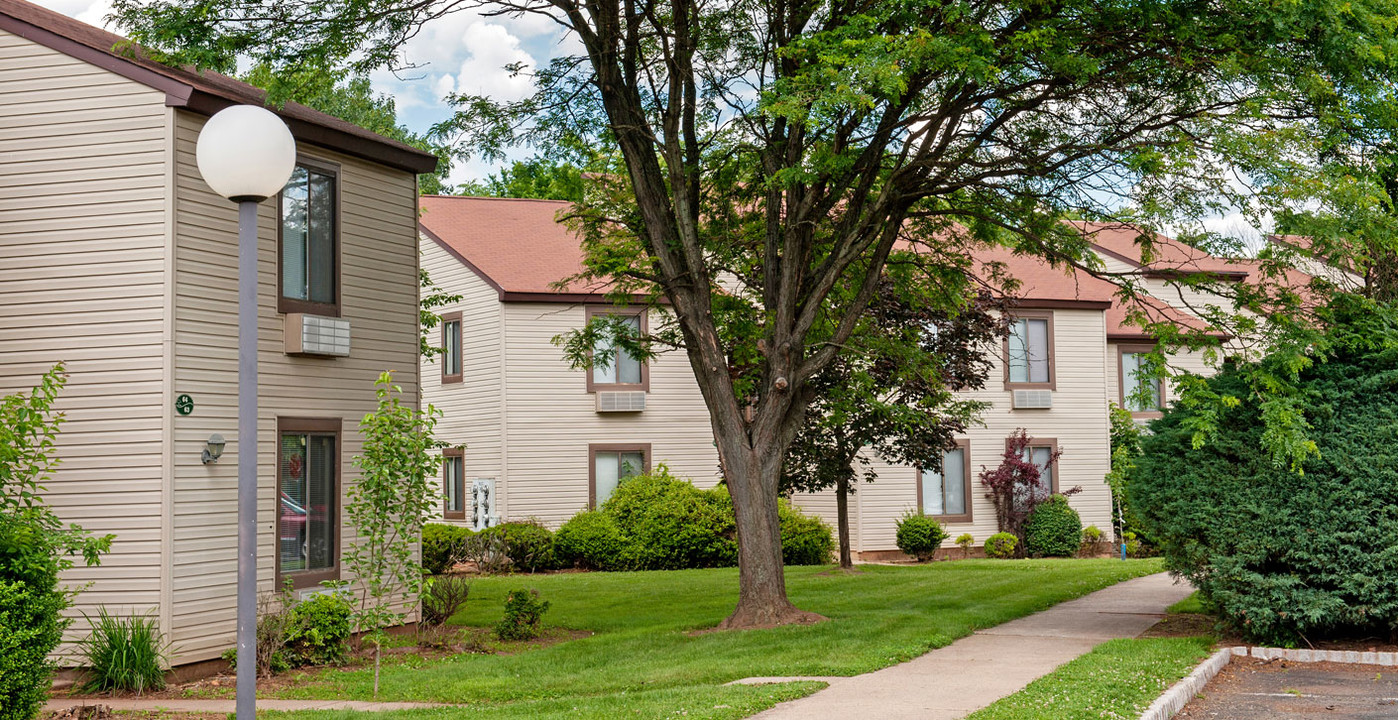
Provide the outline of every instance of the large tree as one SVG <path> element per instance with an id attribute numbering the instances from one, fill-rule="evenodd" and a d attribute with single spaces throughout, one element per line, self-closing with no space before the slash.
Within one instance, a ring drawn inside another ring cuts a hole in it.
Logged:
<path id="1" fill-rule="evenodd" d="M 599 194 L 625 203 L 600 203 L 579 213 L 591 275 L 610 281 L 615 292 L 663 300 L 675 319 L 668 332 L 632 341 L 638 352 L 654 338 L 684 347 L 707 405 L 736 512 L 740 546 L 740 595 L 729 628 L 811 620 L 787 600 L 781 564 L 776 497 L 787 448 L 804 425 L 814 377 L 838 358 L 892 266 L 901 282 L 929 282 L 965 271 L 971 246 L 990 242 L 1100 270 L 1081 235 L 1059 221 L 1068 212 L 1101 217 L 1132 201 L 1144 219 L 1198 210 L 1201 197 L 1311 142 L 1305 130 L 1385 107 L 1396 49 L 1392 0 L 1308 0 L 1287 4 L 1242 0 L 957 0 L 379 0 L 116 0 L 116 14 L 138 39 L 206 65 L 244 55 L 275 66 L 344 65 L 363 71 L 401 63 L 401 49 L 425 22 L 456 11 L 540 14 L 562 25 L 582 50 L 534 71 L 538 93 L 517 103 L 454 95 L 460 113 L 439 130 L 458 133 L 461 149 L 491 155 L 520 140 L 548 149 L 592 139 L 610 144 L 623 161 L 623 191 Z"/>

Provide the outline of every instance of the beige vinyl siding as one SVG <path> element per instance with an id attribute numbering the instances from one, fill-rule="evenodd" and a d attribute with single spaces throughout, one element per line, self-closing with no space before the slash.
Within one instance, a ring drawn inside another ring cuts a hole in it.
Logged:
<path id="1" fill-rule="evenodd" d="M 586 392 L 586 371 L 570 369 L 552 338 L 585 324 L 585 306 L 535 303 L 504 304 L 508 451 L 505 488 L 501 495 L 501 514 L 511 518 L 535 517 L 555 527 L 588 505 L 588 444 L 650 443 L 652 467 L 664 462 L 672 473 L 692 480 L 699 487 L 710 487 L 718 481 L 718 462 L 708 413 L 684 353 L 666 352 L 651 363 L 647 410 L 639 413 L 596 413 L 594 395 Z M 650 326 L 655 329 L 660 318 L 652 316 Z"/>
<path id="2" fill-rule="evenodd" d="M 1081 486 L 1082 492 L 1069 498 L 1085 524 L 1107 529 L 1110 519 L 1110 495 L 1104 481 L 1110 461 L 1107 407 L 1105 320 L 1101 310 L 1053 310 L 1055 388 L 1052 410 L 1012 410 L 1010 391 L 1003 389 L 1003 363 L 998 355 L 985 390 L 966 393 L 966 397 L 994 404 L 980 416 L 985 427 L 972 427 L 963 437 L 970 445 L 972 523 L 948 523 L 948 547 L 957 535 L 970 531 L 978 545 L 998 530 L 993 509 L 978 478 L 983 467 L 995 468 L 1004 453 L 1006 438 L 1018 428 L 1025 428 L 1031 437 L 1055 439 L 1063 454 L 1057 467 L 1060 490 Z M 850 504 L 852 532 L 856 552 L 874 552 L 896 550 L 896 524 L 906 511 L 917 510 L 917 469 L 892 465 L 876 458 L 872 465 L 879 477 L 873 484 L 861 483 Z M 818 510 L 832 527 L 836 521 L 833 500 L 800 499 L 801 506 Z"/>
<path id="3" fill-rule="evenodd" d="M 497 291 L 434 241 L 422 237 L 421 244 L 422 265 L 434 283 L 445 292 L 462 296 L 459 302 L 436 309 L 439 314 L 460 312 L 462 324 L 462 383 L 441 384 L 441 357 L 422 360 L 423 402 L 439 409 L 443 414 L 437 427 L 437 438 L 452 445 L 464 445 L 464 478 L 468 492 L 473 479 L 495 479 L 498 487 L 502 487 L 505 438 L 503 434 L 503 325 Z M 441 342 L 441 326 L 428 337 L 434 347 Z M 466 520 L 450 522 L 458 524 L 470 521 L 469 514 Z"/>
<path id="4" fill-rule="evenodd" d="M 418 400 L 417 317 L 416 189 L 414 176 L 302 143 L 301 154 L 341 165 L 341 258 L 342 316 L 351 323 L 351 356 L 341 359 L 293 357 L 283 354 L 283 316 L 277 313 L 276 200 L 264 201 L 259 210 L 260 257 L 259 380 L 259 501 L 260 505 L 259 588 L 273 590 L 277 532 L 275 485 L 278 417 L 340 418 L 344 426 L 340 444 L 341 496 L 357 474 L 350 460 L 360 451 L 359 420 L 375 406 L 373 383 L 381 371 L 392 370 L 408 404 Z M 206 188 L 195 167 L 193 147 L 204 118 L 179 111 L 176 130 L 177 214 L 175 391 L 193 396 L 195 412 L 174 422 L 175 450 L 173 608 L 177 663 L 214 658 L 233 644 L 235 626 L 236 540 L 236 268 L 236 206 Z M 223 461 L 207 466 L 200 463 L 200 450 L 213 432 L 228 439 Z M 353 540 L 352 528 L 342 527 L 341 543 Z"/>
<path id="5" fill-rule="evenodd" d="M 68 585 L 92 584 L 78 596 L 69 614 L 76 619 L 66 636 L 69 641 L 87 632 L 80 613 L 94 614 L 99 604 L 121 613 L 155 612 L 159 609 L 161 584 L 162 430 L 166 417 L 162 392 L 164 260 L 166 221 L 165 135 L 167 112 L 163 94 L 0 29 L 0 394 L 29 390 L 55 361 L 66 361 L 69 381 L 56 406 L 66 416 L 56 449 L 62 462 L 47 486 L 46 498 L 65 521 L 77 522 L 93 533 L 117 536 L 99 568 L 78 567 L 63 575 Z"/>

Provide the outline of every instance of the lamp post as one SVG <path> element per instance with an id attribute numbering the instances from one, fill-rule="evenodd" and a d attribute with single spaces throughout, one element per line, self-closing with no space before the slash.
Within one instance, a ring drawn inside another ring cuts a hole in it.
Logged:
<path id="1" fill-rule="evenodd" d="M 235 105 L 216 113 L 202 128 L 196 144 L 196 159 L 200 174 L 211 189 L 239 205 L 238 278 L 238 379 L 237 464 L 238 468 L 237 621 L 237 673 L 236 720 L 255 720 L 256 662 L 257 464 L 257 207 L 260 202 L 279 193 L 295 168 L 295 140 L 279 116 L 259 106 Z"/>

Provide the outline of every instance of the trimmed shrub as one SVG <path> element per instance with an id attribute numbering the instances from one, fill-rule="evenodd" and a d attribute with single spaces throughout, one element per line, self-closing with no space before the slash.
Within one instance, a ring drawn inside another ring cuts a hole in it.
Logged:
<path id="1" fill-rule="evenodd" d="M 485 533 L 492 533 L 503 539 L 504 543 L 503 551 L 510 561 L 513 569 L 531 572 L 554 569 L 559 565 L 555 555 L 553 533 L 537 521 L 529 520 L 505 523 L 488 529 Z"/>
<path id="2" fill-rule="evenodd" d="M 909 512 L 897 523 L 896 544 L 901 551 L 922 561 L 931 560 L 948 535 L 942 524 L 932 517 L 919 512 L 915 513 Z"/>
<path id="3" fill-rule="evenodd" d="M 1035 507 L 1026 520 L 1024 527 L 1026 553 L 1032 557 L 1074 557 L 1080 549 L 1082 538 L 1082 526 L 1079 514 L 1070 505 L 1067 499 L 1061 495 L 1052 495 Z"/>
<path id="4" fill-rule="evenodd" d="M 834 540 L 831 528 L 819 518 L 805 515 L 796 507 L 784 499 L 778 504 L 784 565 L 823 565 L 830 562 L 834 549 Z"/>
<path id="5" fill-rule="evenodd" d="M 160 689 L 165 686 L 163 669 L 165 644 L 160 634 L 158 620 L 154 617 L 136 617 L 124 618 L 109 614 L 105 608 L 99 607 L 97 619 L 86 617 L 91 628 L 90 634 L 79 645 L 86 664 L 82 672 L 86 679 L 82 686 L 84 692 L 130 691 L 140 694 L 147 690 Z"/>
<path id="6" fill-rule="evenodd" d="M 501 640 L 525 640 L 539 637 L 542 615 L 549 609 L 550 603 L 539 599 L 538 590 L 512 590 L 507 593 L 502 618 L 495 627 L 495 634 Z"/>
<path id="7" fill-rule="evenodd" d="M 582 511 L 564 523 L 554 535 L 554 546 L 557 559 L 562 565 L 597 570 L 617 570 L 624 569 L 621 561 L 626 549 L 627 541 L 611 516 L 599 511 Z"/>
<path id="8" fill-rule="evenodd" d="M 1392 308 L 1352 300 L 1336 308 L 1338 321 L 1329 332 L 1334 355 L 1300 372 L 1291 412 L 1302 413 L 1319 456 L 1306 460 L 1303 475 L 1275 462 L 1269 453 L 1265 423 L 1257 403 L 1246 401 L 1233 407 L 1174 407 L 1153 423 L 1127 490 L 1168 569 L 1186 577 L 1226 621 L 1253 643 L 1283 644 L 1339 636 L 1390 636 L 1398 626 L 1398 560 L 1393 540 L 1398 537 L 1398 333 Z M 1243 366 L 1231 366 L 1205 382 L 1212 396 L 1243 398 L 1253 395 Z M 1204 413 L 1216 413 L 1217 429 L 1202 447 L 1193 446 L 1194 429 Z"/>
<path id="9" fill-rule="evenodd" d="M 23 541 L 20 524 L 0 514 L 0 720 L 27 720 L 37 716 L 47 698 L 52 666 L 47 654 L 58 645 L 67 622 L 60 614 L 69 603 L 57 587 L 57 560 L 49 549 L 26 543 L 22 545 L 10 544 Z"/>
<path id="10" fill-rule="evenodd" d="M 970 549 L 974 543 L 974 537 L 969 533 L 963 533 L 955 539 L 955 543 L 962 549 L 963 559 L 968 558 Z"/>
<path id="11" fill-rule="evenodd" d="M 445 624 L 467 601 L 470 588 L 469 582 L 461 576 L 442 576 L 426 579 L 424 587 L 424 591 L 421 597 L 421 626 L 433 627 Z"/>
<path id="12" fill-rule="evenodd" d="M 347 642 L 351 632 L 351 615 L 353 610 L 349 601 L 338 592 L 318 594 L 296 603 L 290 612 L 290 622 L 283 640 L 282 653 L 289 667 L 298 667 L 310 665 L 334 665 L 343 664 L 347 658 Z"/>
<path id="13" fill-rule="evenodd" d="M 984 544 L 985 557 L 999 559 L 1009 559 L 1015 556 L 1018 540 L 1013 534 L 1006 532 L 999 532 L 989 537 Z"/>
<path id="14" fill-rule="evenodd" d="M 672 476 L 663 465 L 655 473 L 630 477 L 622 481 L 600 510 L 611 517 L 627 541 L 620 564 L 630 569 L 660 570 L 732 566 L 737 560 L 736 529 L 731 500 L 725 488 L 720 486 L 708 491 L 700 490 L 687 481 Z"/>
<path id="15" fill-rule="evenodd" d="M 435 523 L 424 525 L 422 537 L 422 564 L 425 571 L 431 574 L 441 574 L 450 570 L 455 563 L 462 559 L 464 553 L 463 544 L 465 540 L 472 532 L 469 528 Z"/>

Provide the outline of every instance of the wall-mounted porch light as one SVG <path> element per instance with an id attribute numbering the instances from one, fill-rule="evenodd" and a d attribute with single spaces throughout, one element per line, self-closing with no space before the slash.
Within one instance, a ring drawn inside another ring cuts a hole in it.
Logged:
<path id="1" fill-rule="evenodd" d="M 206 447 L 203 451 L 201 457 L 202 463 L 207 464 L 216 463 L 223 453 L 225 446 L 225 440 L 221 434 L 212 434 L 206 443 Z"/>

